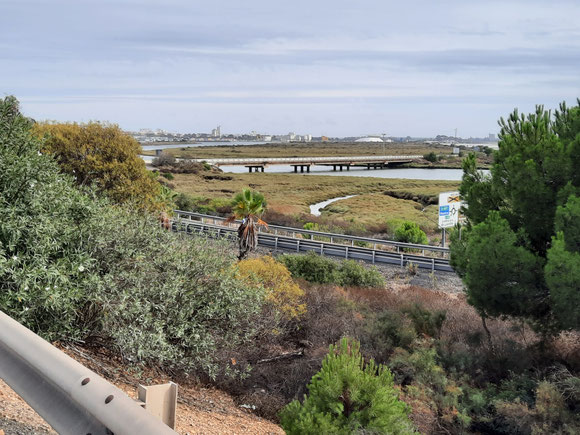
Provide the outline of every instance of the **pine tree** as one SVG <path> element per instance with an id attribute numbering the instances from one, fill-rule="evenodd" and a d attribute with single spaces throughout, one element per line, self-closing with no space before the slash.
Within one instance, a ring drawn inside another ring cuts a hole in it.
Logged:
<path id="1" fill-rule="evenodd" d="M 280 414 L 282 426 L 288 434 L 350 434 L 359 432 L 379 434 L 411 434 L 416 433 L 407 417 L 408 411 L 406 404 L 399 400 L 393 385 L 393 377 L 386 366 L 376 365 L 372 359 L 366 365 L 360 351 L 360 345 L 357 341 L 343 338 L 338 346 L 330 346 L 329 352 L 323 361 L 321 370 L 314 376 L 308 386 L 309 394 L 302 403 L 294 401 L 285 407 Z"/>
<path id="2" fill-rule="evenodd" d="M 460 193 L 469 206 L 464 210 L 469 222 L 460 239 L 458 234 L 453 235 L 451 249 L 451 263 L 466 283 L 468 299 L 484 318 L 508 315 L 523 318 L 544 333 L 556 332 L 562 329 L 580 329 L 580 203 L 580 100 L 578 107 L 568 108 L 563 102 L 553 116 L 540 105 L 535 112 L 526 116 L 518 114 L 517 109 L 506 121 L 502 118 L 499 123 L 501 127 L 499 150 L 494 153 L 494 160 L 489 177 L 476 170 L 475 156 L 470 156 L 464 163 L 464 172 Z"/>

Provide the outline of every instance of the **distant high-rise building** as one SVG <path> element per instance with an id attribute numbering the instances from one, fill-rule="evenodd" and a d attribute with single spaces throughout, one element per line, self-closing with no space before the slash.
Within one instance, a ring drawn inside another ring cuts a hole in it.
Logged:
<path id="1" fill-rule="evenodd" d="M 489 133 L 488 138 L 491 141 L 495 141 L 496 139 L 496 135 L 492 133 Z"/>
<path id="2" fill-rule="evenodd" d="M 221 126 L 218 125 L 215 129 L 212 129 L 212 131 L 211 136 L 215 138 L 220 138 L 221 136 Z"/>

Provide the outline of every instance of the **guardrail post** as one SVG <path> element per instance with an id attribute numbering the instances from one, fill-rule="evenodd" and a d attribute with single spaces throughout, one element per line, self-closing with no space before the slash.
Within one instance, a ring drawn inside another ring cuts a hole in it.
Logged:
<path id="1" fill-rule="evenodd" d="M 148 386 L 138 385 L 138 399 L 141 406 L 151 414 L 158 418 L 164 423 L 172 429 L 175 429 L 176 412 L 177 406 L 178 385 L 170 381 L 169 383 L 160 385 Z"/>
<path id="2" fill-rule="evenodd" d="M 348 259 L 349 248 L 347 245 L 345 248 L 345 258 Z"/>
<path id="3" fill-rule="evenodd" d="M 430 260 L 432 261 L 432 272 L 436 271 L 435 270 L 435 261 L 434 259 Z"/>
<path id="4" fill-rule="evenodd" d="M 323 255 L 324 253 L 324 244 L 325 243 L 321 242 L 320 250 L 320 254 Z"/>
<path id="5" fill-rule="evenodd" d="M 300 239 L 297 239 L 297 245 L 296 252 L 299 252 L 300 250 Z"/>
<path id="6" fill-rule="evenodd" d="M 60 434 L 83 434 L 104 435 L 112 433 L 119 435 L 168 435 L 176 433 L 142 408 L 122 391 L 95 373 L 71 358 L 5 314 L 0 311 L 0 377 Z"/>
<path id="7" fill-rule="evenodd" d="M 275 240 L 275 250 L 277 250 L 278 246 L 278 239 L 280 238 L 276 237 Z"/>
<path id="8" fill-rule="evenodd" d="M 400 266 L 403 267 L 404 267 L 404 257 L 402 253 L 400 256 Z"/>
<path id="9" fill-rule="evenodd" d="M 375 258 L 376 252 L 374 249 L 372 252 L 372 264 L 375 264 Z"/>

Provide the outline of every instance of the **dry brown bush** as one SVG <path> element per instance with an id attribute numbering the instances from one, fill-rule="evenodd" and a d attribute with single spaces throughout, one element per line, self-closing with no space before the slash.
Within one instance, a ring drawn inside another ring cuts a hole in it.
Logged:
<path id="1" fill-rule="evenodd" d="M 397 281 L 390 282 L 387 289 L 343 288 L 332 285 L 321 285 L 298 281 L 304 292 L 308 311 L 292 330 L 283 335 L 264 337 L 235 357 L 242 363 L 249 363 L 254 367 L 248 378 L 241 384 L 231 384 L 227 389 L 238 396 L 238 403 L 255 404 L 257 414 L 276 421 L 278 408 L 293 399 L 301 399 L 311 378 L 319 369 L 329 346 L 344 336 L 363 338 L 369 321 L 382 312 L 388 310 L 396 312 L 416 304 L 431 312 L 443 310 L 447 313 L 438 342 L 439 352 L 453 364 L 456 355 L 467 355 L 472 364 L 463 370 L 472 382 L 483 387 L 488 382 L 497 382 L 509 376 L 510 371 L 524 371 L 540 363 L 535 349 L 539 338 L 529 327 L 513 321 L 488 319 L 487 324 L 492 337 L 493 349 L 488 346 L 481 319 L 475 310 L 468 304 L 464 295 L 447 293 L 410 285 Z M 560 336 L 553 343 L 555 360 L 572 358 L 580 353 L 580 342 L 578 334 L 567 333 Z M 433 433 L 437 418 L 424 402 L 409 400 L 415 425 L 426 433 Z M 506 406 L 500 411 L 500 418 L 516 422 L 518 414 L 527 419 L 527 410 L 520 406 Z M 257 360 L 299 350 L 303 348 L 303 356 L 290 358 L 256 365 Z M 367 349 L 367 357 L 374 357 L 372 346 Z"/>

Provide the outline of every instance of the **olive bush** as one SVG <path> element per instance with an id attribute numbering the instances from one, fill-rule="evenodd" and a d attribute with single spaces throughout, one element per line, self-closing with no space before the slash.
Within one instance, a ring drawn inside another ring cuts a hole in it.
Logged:
<path id="1" fill-rule="evenodd" d="M 231 367 L 223 362 L 229 350 L 253 336 L 255 328 L 253 320 L 260 311 L 264 296 L 255 286 L 250 286 L 235 278 L 231 248 L 217 242 L 174 234 L 162 229 L 154 218 L 138 211 L 111 205 L 88 189 L 80 190 L 71 177 L 61 173 L 52 157 L 41 152 L 41 141 L 30 133 L 33 122 L 20 114 L 16 99 L 7 96 L 0 105 L 0 309 L 49 340 L 94 340 L 118 351 L 130 361 L 152 363 L 214 377 L 221 373 L 231 374 Z"/>

